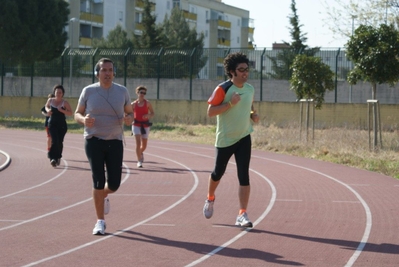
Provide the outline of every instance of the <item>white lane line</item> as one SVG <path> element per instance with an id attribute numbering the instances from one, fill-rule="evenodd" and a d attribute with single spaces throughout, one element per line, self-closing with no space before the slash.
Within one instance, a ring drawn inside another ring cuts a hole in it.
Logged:
<path id="1" fill-rule="evenodd" d="M 26 188 L 22 190 L 11 193 L 7 195 L 0 196 L 0 199 L 6 198 L 14 195 L 22 193 L 44 185 L 53 181 L 57 179 L 63 175 L 67 170 L 68 164 L 65 160 L 63 160 L 64 162 L 65 167 L 63 168 L 62 172 L 61 172 L 57 175 L 50 179 L 44 182 L 28 188 Z"/>
<path id="2" fill-rule="evenodd" d="M 173 224 L 151 224 L 147 223 L 142 225 L 149 226 L 164 226 L 173 227 L 177 225 Z"/>
<path id="3" fill-rule="evenodd" d="M 60 212 L 77 206 L 85 203 L 89 201 L 92 201 L 92 198 L 87 198 L 89 199 L 86 199 L 71 205 L 53 211 L 30 219 L 21 221 L 21 222 L 4 227 L 0 228 L 0 232 L 1 231 L 25 224 L 34 221 L 41 219 Z M 126 164 L 123 164 L 126 169 L 126 174 L 122 182 L 120 183 L 122 184 L 126 181 L 130 174 L 130 171 Z M 65 168 L 67 168 L 68 164 L 64 159 L 64 162 L 66 167 Z M 37 186 L 33 187 L 25 190 L 22 191 L 24 191 L 37 187 Z M 66 171 L 66 169 L 64 169 L 62 173 Z M 49 182 L 54 179 L 54 178 L 48 181 Z M 60 174 L 56 176 L 57 178 Z M 46 181 L 44 184 L 47 183 Z"/>
<path id="4" fill-rule="evenodd" d="M 180 197 L 185 195 L 177 194 L 119 194 L 115 193 L 117 194 L 113 194 L 113 196 L 127 196 L 144 197 L 142 196 L 149 197 Z"/>
<path id="5" fill-rule="evenodd" d="M 23 266 L 32 266 L 48 261 L 79 250 L 100 242 L 104 241 L 112 237 L 120 235 L 136 227 L 143 225 L 152 220 L 162 215 L 168 211 L 172 209 L 187 199 L 191 195 L 192 195 L 195 190 L 198 186 L 198 178 L 194 171 L 182 164 L 176 161 L 171 160 L 160 156 L 153 155 L 153 156 L 167 160 L 179 165 L 187 169 L 192 175 L 194 179 L 193 185 L 189 192 L 180 199 L 173 204 L 157 213 L 150 217 L 126 228 L 122 230 L 116 232 L 107 236 L 105 236 L 94 241 L 83 244 L 74 248 L 68 250 L 40 260 L 28 264 Z"/>
<path id="6" fill-rule="evenodd" d="M 265 157 L 253 156 L 253 157 L 287 165 L 305 170 L 318 174 L 334 181 L 340 184 L 345 187 L 355 195 L 362 205 L 365 211 L 366 217 L 366 221 L 364 233 L 358 246 L 344 267 L 351 267 L 356 261 L 362 252 L 369 238 L 372 226 L 372 216 L 371 211 L 365 200 L 361 196 L 357 191 L 347 184 L 333 177 L 321 172 L 308 168 L 294 164 L 288 163 L 283 161 L 271 159 Z"/>
<path id="7" fill-rule="evenodd" d="M 247 228 L 239 234 L 234 237 L 215 249 L 197 260 L 185 266 L 194 266 L 204 261 L 210 257 L 216 254 L 223 249 L 227 247 L 239 239 L 251 230 L 251 228 Z M 253 223 L 253 228 L 260 222 L 264 219 L 271 210 L 276 200 L 276 189 L 271 181 L 267 177 L 260 173 L 250 168 L 249 170 L 255 173 L 264 179 L 269 185 L 271 189 L 272 193 L 271 198 L 269 204 L 259 218 Z M 214 156 L 210 156 L 186 151 L 188 150 L 181 150 L 173 149 L 175 151 L 181 152 L 203 157 L 214 159 Z M 229 164 L 237 165 L 234 161 L 229 161 Z M 171 149 L 158 147 L 158 149 L 171 150 Z"/>
<path id="8" fill-rule="evenodd" d="M 301 202 L 304 200 L 296 199 L 276 199 L 276 201 L 280 201 L 293 202 Z"/>
<path id="9" fill-rule="evenodd" d="M 358 204 L 362 202 L 358 201 L 331 201 L 334 203 L 351 203 Z"/>
<path id="10" fill-rule="evenodd" d="M 216 248 L 212 251 L 195 261 L 194 261 L 189 264 L 185 266 L 187 267 L 194 266 L 204 261 L 212 256 L 216 254 L 223 249 L 227 247 L 242 237 L 249 232 L 253 228 L 247 228 L 239 234 L 229 240 L 220 246 Z M 267 177 L 260 173 L 252 169 L 249 170 L 255 173 L 264 179 L 269 185 L 272 191 L 271 199 L 270 200 L 269 204 L 263 213 L 253 224 L 254 227 L 260 222 L 264 219 L 271 210 L 275 202 L 277 193 L 276 194 L 276 189 L 273 184 Z"/>

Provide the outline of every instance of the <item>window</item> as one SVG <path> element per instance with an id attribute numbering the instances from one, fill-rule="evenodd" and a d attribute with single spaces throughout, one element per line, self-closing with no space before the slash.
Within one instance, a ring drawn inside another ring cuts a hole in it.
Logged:
<path id="1" fill-rule="evenodd" d="M 173 0 L 173 8 L 176 6 L 180 8 L 180 0 Z"/>
<path id="2" fill-rule="evenodd" d="M 240 42 L 240 37 L 237 37 L 237 44 L 241 43 Z"/>
<path id="3" fill-rule="evenodd" d="M 142 13 L 138 12 L 136 12 L 135 15 L 135 22 L 137 23 L 141 23 L 142 21 Z"/>
<path id="4" fill-rule="evenodd" d="M 170 10 L 170 1 L 167 1 L 167 10 Z"/>
<path id="5" fill-rule="evenodd" d="M 240 26 L 241 22 L 240 24 L 240 19 L 238 19 L 237 22 L 237 26 Z"/>
<path id="6" fill-rule="evenodd" d="M 119 11 L 119 20 L 122 21 L 123 21 L 123 11 Z"/>

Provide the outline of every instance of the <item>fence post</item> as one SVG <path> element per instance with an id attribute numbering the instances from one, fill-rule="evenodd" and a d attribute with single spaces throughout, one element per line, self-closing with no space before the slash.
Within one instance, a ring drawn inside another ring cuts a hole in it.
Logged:
<path id="1" fill-rule="evenodd" d="M 163 51 L 163 46 L 159 51 L 157 57 L 158 57 L 157 68 L 158 77 L 157 78 L 157 100 L 159 100 L 160 94 L 160 60 L 161 62 L 160 58 Z"/>
<path id="2" fill-rule="evenodd" d="M 191 53 L 190 58 L 190 89 L 189 87 L 190 92 L 189 96 L 189 100 L 192 100 L 192 88 L 193 72 L 193 58 L 195 51 L 196 53 L 196 49 L 195 47 Z"/>
<path id="3" fill-rule="evenodd" d="M 335 70 L 335 103 L 337 103 L 337 77 L 338 61 L 338 57 L 340 53 L 340 48 L 339 48 L 336 55 Z"/>
<path id="4" fill-rule="evenodd" d="M 1 62 L 1 92 L 0 96 L 3 96 L 4 94 L 4 64 L 5 63 Z"/>
<path id="5" fill-rule="evenodd" d="M 130 52 L 130 46 L 126 51 L 124 55 L 124 85 L 126 88 L 127 84 L 127 57 L 129 50 Z"/>
<path id="6" fill-rule="evenodd" d="M 59 84 L 63 85 L 64 77 L 64 67 L 65 61 L 64 59 L 66 51 L 69 49 L 69 46 L 65 48 L 61 55 L 61 83 Z"/>
<path id="7" fill-rule="evenodd" d="M 261 55 L 261 61 L 260 78 L 260 101 L 264 100 L 263 99 L 263 73 L 264 61 L 264 57 L 266 50 L 266 48 L 264 48 L 263 53 Z"/>
<path id="8" fill-rule="evenodd" d="M 32 63 L 31 68 L 31 91 L 30 96 L 33 97 L 33 83 L 34 69 L 34 64 L 36 63 Z"/>
<path id="9" fill-rule="evenodd" d="M 98 49 L 99 48 L 96 48 L 93 54 L 92 59 L 92 83 L 94 83 L 95 79 L 94 69 L 95 67 L 96 62 L 95 61 L 95 57 L 97 53 Z"/>

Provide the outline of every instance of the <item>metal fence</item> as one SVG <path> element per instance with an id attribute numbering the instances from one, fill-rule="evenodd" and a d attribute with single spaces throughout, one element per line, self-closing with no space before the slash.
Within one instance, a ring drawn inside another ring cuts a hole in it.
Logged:
<path id="1" fill-rule="evenodd" d="M 227 78 L 224 73 L 223 60 L 228 53 L 239 51 L 246 53 L 250 61 L 251 70 L 249 79 L 256 82 L 261 93 L 266 82 L 271 79 L 271 72 L 272 62 L 270 58 L 274 58 L 282 51 L 263 48 L 254 50 L 248 49 L 231 49 L 219 48 L 178 50 L 174 49 L 102 49 L 98 48 L 84 49 L 74 49 L 66 48 L 60 57 L 48 62 L 37 62 L 29 65 L 10 62 L 0 62 L 1 73 L 0 96 L 6 95 L 17 96 L 47 96 L 53 85 L 57 83 L 62 84 L 71 91 L 69 96 L 76 98 L 79 94 L 79 90 L 74 88 L 82 88 L 81 84 L 95 82 L 95 77 L 93 71 L 96 62 L 103 57 L 109 57 L 114 61 L 117 73 L 117 82 L 126 86 L 129 79 L 151 79 L 155 81 L 156 99 L 162 99 L 161 88 L 161 82 L 168 80 L 180 80 L 187 84 L 187 99 L 191 100 L 193 96 L 192 92 L 196 90 L 199 81 L 212 80 L 223 80 Z M 336 82 L 344 81 L 352 66 L 351 62 L 346 59 L 345 52 L 338 49 L 320 50 L 315 56 L 321 58 L 322 62 L 330 66 L 331 70 L 336 74 Z M 258 100 L 263 100 L 262 93 Z"/>

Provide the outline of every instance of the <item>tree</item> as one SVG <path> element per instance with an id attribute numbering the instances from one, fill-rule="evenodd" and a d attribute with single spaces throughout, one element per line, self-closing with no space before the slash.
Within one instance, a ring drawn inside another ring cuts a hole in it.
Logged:
<path id="1" fill-rule="evenodd" d="M 119 77 L 125 75 L 123 68 L 117 68 L 124 65 L 124 59 L 121 55 L 123 52 L 123 56 L 127 50 L 133 46 L 132 40 L 128 38 L 128 33 L 123 29 L 121 25 L 118 24 L 114 29 L 109 32 L 106 38 L 97 39 L 93 39 L 93 47 L 108 50 L 109 53 L 112 49 L 112 58 Z"/>
<path id="2" fill-rule="evenodd" d="M 143 0 L 144 4 L 143 16 L 142 23 L 143 28 L 142 35 L 136 35 L 133 37 L 133 41 L 135 48 L 144 49 L 157 49 L 162 47 L 163 45 L 162 29 L 156 25 L 156 16 L 152 14 L 151 10 L 153 4 L 148 0 Z"/>
<path id="3" fill-rule="evenodd" d="M 291 26 L 290 33 L 293 41 L 290 43 L 283 41 L 287 48 L 283 48 L 283 49 L 275 58 L 268 56 L 272 63 L 272 72 L 268 74 L 270 74 L 272 78 L 279 79 L 290 79 L 292 74 L 291 65 L 295 58 L 299 54 L 304 54 L 309 56 L 313 56 L 321 49 L 318 47 L 314 48 L 310 48 L 305 44 L 307 40 L 306 33 L 302 33 L 301 30 L 302 25 L 299 22 L 299 18 L 297 14 L 296 4 L 295 0 L 292 0 L 291 5 L 291 9 L 293 13 L 289 18 Z"/>
<path id="4" fill-rule="evenodd" d="M 143 0 L 144 4 L 143 16 L 142 23 L 143 28 L 142 35 L 135 35 L 133 38 L 133 42 L 135 50 L 140 50 L 135 52 L 135 57 L 132 62 L 129 62 L 128 73 L 134 77 L 138 77 L 151 78 L 156 77 L 157 73 L 158 66 L 157 61 L 158 63 L 158 51 L 163 47 L 163 42 L 162 29 L 155 24 L 156 20 L 156 16 L 152 14 L 151 9 L 153 4 L 147 0 Z"/>
<path id="5" fill-rule="evenodd" d="M 371 26 L 361 25 L 356 29 L 355 33 L 350 39 L 346 45 L 347 52 L 347 56 L 354 64 L 353 70 L 349 73 L 348 80 L 350 84 L 356 84 L 358 80 L 366 81 L 371 83 L 372 91 L 372 99 L 376 100 L 377 84 L 387 83 L 392 86 L 399 81 L 399 32 L 391 25 L 381 24 L 379 28 Z M 374 140 L 374 149 L 378 143 L 378 129 L 380 124 L 377 114 L 377 108 L 373 104 L 373 118 Z"/>
<path id="6" fill-rule="evenodd" d="M 324 5 L 326 9 L 326 13 L 327 17 L 324 21 L 325 25 L 330 29 L 336 38 L 347 40 L 352 34 L 353 24 L 358 25 L 362 24 L 377 27 L 381 24 L 394 24 L 399 25 L 399 0 L 333 0 L 335 1 L 328 0 L 324 0 Z"/>
<path id="7" fill-rule="evenodd" d="M 163 31 L 164 43 L 168 49 L 167 53 L 163 53 L 165 65 L 162 69 L 166 71 L 171 69 L 166 66 L 174 65 L 173 72 L 163 73 L 162 77 L 175 78 L 191 77 L 189 75 L 196 75 L 202 69 L 206 62 L 207 58 L 203 55 L 204 37 L 203 33 L 198 35 L 195 28 L 190 29 L 189 25 L 185 19 L 183 11 L 176 6 L 172 10 L 170 18 L 166 15 L 162 27 Z"/>
<path id="8" fill-rule="evenodd" d="M 315 108 L 320 109 L 324 100 L 325 92 L 330 91 L 334 89 L 334 84 L 333 80 L 334 74 L 331 70 L 329 66 L 323 63 L 320 58 L 304 55 L 297 55 L 295 58 L 291 67 L 292 73 L 292 77 L 290 80 L 291 86 L 291 90 L 295 91 L 298 99 L 313 99 L 315 103 Z"/>
<path id="9" fill-rule="evenodd" d="M 115 29 L 111 30 L 106 38 L 97 39 L 93 39 L 93 47 L 104 48 L 122 49 L 126 49 L 131 47 L 133 46 L 133 42 L 127 37 L 128 33 L 118 24 L 115 28 Z"/>
<path id="10" fill-rule="evenodd" d="M 67 35 L 64 29 L 68 22 L 69 8 L 69 4 L 63 0 L 1 0 L 0 3 L 0 58 L 2 62 L 9 61 L 32 64 L 36 61 L 48 61 L 60 56 L 67 40 Z"/>
<path id="11" fill-rule="evenodd" d="M 349 73 L 348 80 L 350 84 L 356 84 L 359 79 L 371 83 L 372 91 L 372 99 L 376 99 L 377 84 L 387 83 L 392 86 L 399 81 L 399 32 L 392 26 L 381 24 L 379 28 L 376 28 L 372 26 L 361 25 L 356 29 L 355 33 L 346 44 L 346 55 L 354 64 L 353 70 Z"/>

